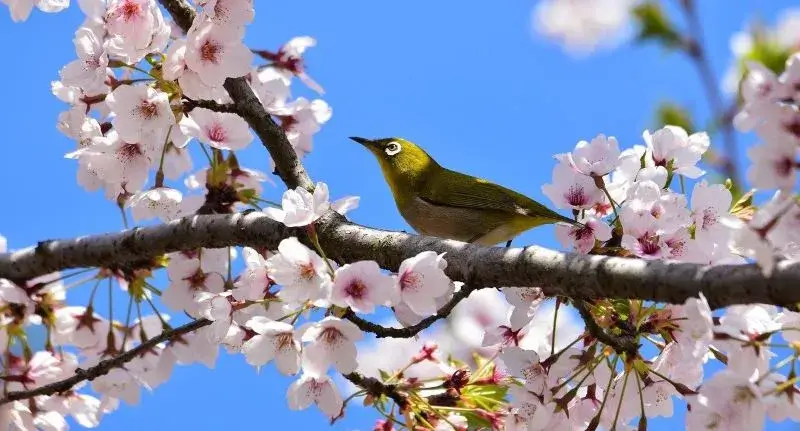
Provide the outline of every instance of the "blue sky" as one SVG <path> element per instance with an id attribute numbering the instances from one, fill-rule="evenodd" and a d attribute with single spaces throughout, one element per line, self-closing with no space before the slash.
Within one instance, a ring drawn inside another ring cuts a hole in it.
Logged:
<path id="1" fill-rule="evenodd" d="M 394 230 L 409 229 L 397 211 L 372 155 L 346 137 L 354 135 L 368 137 L 402 136 L 423 145 L 441 164 L 505 184 L 549 205 L 540 188 L 551 179 L 552 153 L 569 151 L 579 139 L 589 139 L 599 133 L 616 136 L 624 147 L 640 143 L 643 129 L 653 127 L 654 107 L 665 98 L 684 104 L 701 119 L 707 118 L 707 104 L 694 69 L 683 56 L 665 53 L 655 46 L 623 47 L 579 59 L 568 56 L 558 46 L 532 35 L 529 22 L 534 1 L 470 2 L 451 3 L 410 0 L 402 2 L 358 2 L 257 2 L 256 21 L 248 28 L 247 41 L 251 47 L 273 49 L 295 35 L 311 35 L 319 41 L 307 54 L 308 72 L 328 90 L 324 98 L 333 107 L 333 117 L 315 138 L 315 151 L 304 161 L 313 179 L 328 182 L 333 199 L 346 195 L 361 195 L 361 206 L 348 216 L 358 223 Z M 16 24 L 0 9 L 0 32 L 4 40 L 4 63 L 0 75 L 5 101 L 2 118 L 5 163 L 0 171 L 0 193 L 4 202 L 0 215 L 0 231 L 16 249 L 44 239 L 78 236 L 121 229 L 119 211 L 99 193 L 87 194 L 75 181 L 76 163 L 63 157 L 74 145 L 54 127 L 58 113 L 67 107 L 50 93 L 50 82 L 58 77 L 58 70 L 75 57 L 71 36 L 83 18 L 76 4 L 57 16 L 35 11 L 27 23 Z M 214 372 L 199 366 L 177 368 L 171 380 L 143 398 L 138 408 L 125 407 L 103 419 L 102 428 L 117 431 L 146 428 L 210 430 L 276 426 L 329 429 L 320 411 L 291 412 L 286 408 L 285 391 L 291 379 L 279 376 L 270 365 L 257 374 L 241 357 L 222 354 Z M 754 15 L 772 23 L 779 11 L 796 3 L 789 0 L 727 2 L 700 0 L 707 42 L 716 75 L 721 76 L 729 62 L 729 36 Z M 357 407 L 348 410 L 348 416 L 332 428 L 340 430 L 371 429 L 375 416 Z M 543 227 L 517 238 L 516 245 L 535 243 L 556 248 L 551 228 Z M 247 168 L 266 169 L 266 157 L 261 146 L 254 143 L 240 160 Z M 683 423 L 676 419 L 652 421 L 653 429 L 681 428 Z M 266 196 L 278 199 L 283 189 L 267 187 Z M 74 291 L 76 302 L 85 299 L 87 287 Z M 753 143 L 753 136 L 739 137 L 740 146 Z M 295 85 L 295 95 L 314 96 Z"/>

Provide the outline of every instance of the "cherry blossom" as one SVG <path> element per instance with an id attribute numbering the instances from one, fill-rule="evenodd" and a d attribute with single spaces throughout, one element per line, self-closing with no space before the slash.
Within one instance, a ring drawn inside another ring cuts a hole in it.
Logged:
<path id="1" fill-rule="evenodd" d="M 179 211 L 179 206 L 182 200 L 182 194 L 178 190 L 166 187 L 159 187 L 150 190 L 139 192 L 130 197 L 126 204 L 126 206 L 131 208 L 134 220 L 138 221 L 157 217 L 163 221 L 169 221 L 177 218 Z"/>
<path id="2" fill-rule="evenodd" d="M 668 125 L 652 133 L 644 131 L 643 136 L 653 161 L 658 166 L 663 166 L 673 169 L 675 173 L 680 174 L 688 178 L 697 178 L 706 172 L 696 166 L 703 154 L 708 150 L 710 143 L 708 135 L 704 132 L 698 132 L 690 135 L 683 129 L 677 126 Z"/>
<path id="3" fill-rule="evenodd" d="M 167 128 L 175 123 L 175 118 L 170 107 L 167 94 L 147 86 L 137 85 L 120 85 L 106 97 L 105 101 L 109 108 L 118 114 L 114 120 L 114 125 L 121 138 L 132 141 L 140 140 L 145 136 L 150 136 L 149 132 L 162 131 L 166 132 Z"/>
<path id="4" fill-rule="evenodd" d="M 300 352 L 300 338 L 295 332 L 293 327 L 289 323 L 274 321 L 261 316 L 252 317 L 245 325 L 258 334 L 243 343 L 242 350 L 249 364 L 256 366 L 261 366 L 274 359 L 277 368 L 282 374 L 293 375 L 299 372 L 301 359 Z"/>
<path id="5" fill-rule="evenodd" d="M 298 330 L 302 335 L 301 340 L 306 344 L 302 351 L 302 366 L 304 370 L 321 375 L 325 373 L 331 365 L 338 371 L 342 373 L 348 373 L 354 371 L 357 366 L 357 352 L 355 342 L 360 340 L 364 334 L 352 322 L 329 316 L 317 322 L 308 324 Z"/>
<path id="6" fill-rule="evenodd" d="M 317 375 L 309 373 L 304 373 L 301 377 L 290 385 L 287 394 L 288 407 L 293 410 L 299 410 L 307 408 L 312 404 L 316 404 L 326 415 L 332 418 L 339 415 L 343 406 L 343 401 L 339 393 L 332 380 L 326 375 Z"/>
<path id="7" fill-rule="evenodd" d="M 253 0 L 202 0 L 198 3 L 203 9 L 203 15 L 217 26 L 237 28 L 243 26 L 252 22 L 255 14 Z"/>
<path id="8" fill-rule="evenodd" d="M 588 253 L 595 245 L 595 241 L 608 241 L 611 237 L 611 228 L 604 222 L 594 217 L 589 217 L 580 221 L 583 226 L 569 225 L 562 223 L 556 224 L 556 236 L 564 247 L 569 247 L 573 246 L 580 253 Z"/>
<path id="9" fill-rule="evenodd" d="M 86 92 L 103 92 L 107 86 L 105 82 L 108 75 L 108 57 L 103 46 L 102 38 L 89 28 L 81 27 L 76 32 L 74 42 L 78 58 L 65 66 L 60 72 L 60 76 L 64 85 L 84 88 Z"/>
<path id="10" fill-rule="evenodd" d="M 197 73 L 202 82 L 211 87 L 221 86 L 226 78 L 243 76 L 249 74 L 253 55 L 242 42 L 243 33 L 242 28 L 214 25 L 213 21 L 190 29 L 187 39 L 187 49 L 185 55 L 185 61 L 188 68 Z"/>
<path id="11" fill-rule="evenodd" d="M 320 94 L 324 93 L 323 88 L 317 83 L 306 73 L 303 55 L 307 49 L 316 45 L 316 40 L 308 36 L 299 36 L 292 39 L 282 46 L 276 54 L 268 51 L 258 51 L 259 55 L 273 62 L 272 66 L 281 73 L 288 79 L 292 76 L 296 76 L 305 84 L 310 88 Z"/>
<path id="12" fill-rule="evenodd" d="M 687 414 L 687 430 L 737 429 L 760 430 L 764 428 L 764 421 L 766 409 L 759 390 L 745 375 L 725 370 L 717 373 L 703 384 L 698 395 L 690 401 L 691 409 Z"/>
<path id="13" fill-rule="evenodd" d="M 574 169 L 583 174 L 594 177 L 602 177 L 615 169 L 619 165 L 620 155 L 619 145 L 616 137 L 599 134 L 589 142 L 583 140 L 578 143 L 572 153 L 568 153 L 556 156 L 557 158 L 566 160 Z"/>
<path id="14" fill-rule="evenodd" d="M 281 285 L 281 289 L 278 295 L 282 300 L 295 304 L 318 300 L 325 296 L 331 282 L 331 275 L 323 259 L 315 252 L 299 242 L 296 237 L 291 237 L 281 241 L 278 247 L 278 253 L 265 262 L 269 276 L 277 283 Z"/>
<path id="15" fill-rule="evenodd" d="M 106 7 L 105 21 L 108 34 L 105 46 L 108 53 L 119 58 L 129 64 L 139 63 L 147 54 L 160 51 L 165 47 L 169 40 L 170 28 L 164 19 L 158 4 L 153 0 L 109 0 Z"/>
<path id="16" fill-rule="evenodd" d="M 375 261 L 359 261 L 350 264 L 346 264 L 336 271 L 330 295 L 331 303 L 343 307 L 349 307 L 357 312 L 372 313 L 377 305 L 388 305 L 397 303 L 403 286 L 413 289 L 412 282 L 409 278 L 406 283 L 400 281 L 398 286 L 392 278 L 382 273 L 380 268 Z M 411 303 L 405 302 L 410 306 L 420 304 L 412 298 Z M 431 302 L 426 310 L 429 311 L 436 306 Z M 412 274 L 405 277 L 415 277 Z"/>
<path id="17" fill-rule="evenodd" d="M 254 139 L 247 123 L 236 114 L 216 112 L 205 108 L 195 108 L 181 121 L 180 126 L 182 132 L 191 137 L 197 138 L 200 142 L 215 148 L 227 150 L 239 150 L 245 148 Z"/>
<path id="18" fill-rule="evenodd" d="M 227 335 L 232 323 L 231 315 L 233 310 L 229 299 L 230 295 L 230 290 L 219 294 L 207 292 L 197 292 L 194 297 L 195 302 L 197 302 L 199 314 L 207 319 L 211 320 L 213 323 L 207 327 L 207 334 L 212 342 L 221 342 Z"/>
<path id="19" fill-rule="evenodd" d="M 448 292 L 450 280 L 444 273 L 447 264 L 443 254 L 437 254 L 431 251 L 426 251 L 403 261 L 398 270 L 397 281 L 402 303 L 407 304 L 411 311 L 417 315 L 425 317 L 436 313 L 438 308 L 435 300 Z"/>
<path id="20" fill-rule="evenodd" d="M 595 181 L 590 177 L 582 174 L 565 163 L 557 163 L 553 171 L 553 183 L 542 186 L 542 191 L 547 197 L 551 199 L 557 208 L 586 209 L 590 208 L 603 199 L 602 196 L 603 192 L 595 185 Z"/>
<path id="21" fill-rule="evenodd" d="M 332 203 L 329 202 L 328 185 L 319 181 L 315 186 L 313 194 L 302 187 L 286 190 L 282 196 L 282 209 L 270 207 L 264 208 L 264 213 L 271 218 L 290 227 L 301 226 L 306 226 L 314 222 L 328 210 L 332 209 L 343 215 L 347 212 L 357 207 L 359 198 L 350 196 L 342 198 Z"/>
<path id="22" fill-rule="evenodd" d="M 696 226 L 695 235 L 699 241 L 726 241 L 730 232 L 725 223 L 732 223 L 734 218 L 728 211 L 732 202 L 732 197 L 730 191 L 721 184 L 710 185 L 704 180 L 696 184 L 692 192 L 691 203 L 693 211 L 693 218 Z"/>

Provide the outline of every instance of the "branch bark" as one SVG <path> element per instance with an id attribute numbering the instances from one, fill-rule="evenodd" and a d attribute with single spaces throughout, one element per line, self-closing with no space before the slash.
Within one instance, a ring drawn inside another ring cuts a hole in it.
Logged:
<path id="1" fill-rule="evenodd" d="M 108 373 L 111 369 L 119 367 L 132 360 L 139 355 L 153 348 L 160 343 L 173 339 L 213 323 L 206 319 L 200 319 L 171 330 L 165 330 L 159 335 L 148 340 L 134 348 L 109 359 L 103 360 L 98 364 L 85 370 L 78 368 L 74 375 L 63 380 L 39 387 L 33 390 L 9 392 L 5 398 L 0 399 L 0 406 L 14 401 L 21 400 L 43 395 L 52 395 L 69 391 L 75 385 L 86 380 L 92 380 Z"/>
<path id="2" fill-rule="evenodd" d="M 332 211 L 318 221 L 317 231 L 320 243 L 330 258 L 341 264 L 361 260 L 374 260 L 384 269 L 396 270 L 403 260 L 426 250 L 444 253 L 448 264 L 445 272 L 452 279 L 482 286 L 539 286 L 547 296 L 559 295 L 577 299 L 624 298 L 680 303 L 703 292 L 713 309 L 738 304 L 760 303 L 787 306 L 800 302 L 800 262 L 780 261 L 770 277 L 765 277 L 756 264 L 707 266 L 697 264 L 566 253 L 535 246 L 520 248 L 487 247 L 450 240 L 375 229 L 348 222 L 345 218 Z M 159 255 L 163 253 L 203 247 L 216 248 L 230 246 L 268 247 L 275 250 L 282 239 L 293 235 L 311 247 L 303 231 L 286 227 L 259 212 L 250 211 L 236 214 L 191 216 L 160 225 L 74 239 L 41 242 L 38 246 L 0 255 L 0 278 L 22 281 L 59 270 L 83 267 L 101 267 Z"/>

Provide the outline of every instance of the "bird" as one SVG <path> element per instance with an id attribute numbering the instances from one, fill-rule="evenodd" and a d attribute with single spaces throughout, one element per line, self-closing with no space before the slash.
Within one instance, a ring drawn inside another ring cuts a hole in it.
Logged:
<path id="1" fill-rule="evenodd" d="M 487 180 L 452 170 L 442 166 L 420 146 L 406 139 L 397 137 L 373 139 L 358 137 L 348 137 L 369 150 L 377 159 L 384 177 L 392 193 L 398 210 L 407 223 L 419 234 L 487 246 L 492 246 L 505 242 L 508 248 L 513 239 L 525 231 L 542 225 L 563 222 L 572 225 L 581 224 L 552 210 L 525 195 Z"/>

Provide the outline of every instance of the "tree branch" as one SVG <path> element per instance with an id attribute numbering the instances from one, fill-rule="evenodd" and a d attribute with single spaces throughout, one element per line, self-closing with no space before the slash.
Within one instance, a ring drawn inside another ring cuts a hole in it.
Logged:
<path id="1" fill-rule="evenodd" d="M 382 268 L 396 270 L 403 260 L 426 250 L 444 253 L 448 263 L 445 272 L 451 279 L 481 286 L 539 286 L 546 296 L 559 295 L 578 299 L 623 298 L 682 304 L 688 298 L 704 294 L 713 309 L 738 304 L 760 303 L 787 306 L 800 302 L 800 263 L 786 260 L 777 263 L 771 276 L 766 278 L 756 264 L 707 266 L 699 264 L 565 253 L 536 246 L 521 248 L 487 247 L 450 240 L 375 229 L 348 222 L 343 216 L 331 211 L 319 221 L 317 229 L 320 243 L 330 258 L 340 263 L 374 259 Z M 217 248 L 232 246 L 267 247 L 274 250 L 282 239 L 294 236 L 311 246 L 302 230 L 289 228 L 259 212 L 252 211 L 238 214 L 195 215 L 150 227 L 141 227 L 116 233 L 42 242 L 38 246 L 0 255 L 0 278 L 23 281 L 59 270 L 84 267 L 101 267 L 133 261 L 165 253 L 202 247 Z"/>
<path id="2" fill-rule="evenodd" d="M 233 101 L 237 113 L 244 118 L 259 138 L 270 154 L 276 166 L 277 173 L 288 188 L 302 187 L 312 191 L 315 186 L 306 172 L 295 151 L 282 129 L 275 122 L 256 96 L 247 80 L 243 77 L 225 79 L 224 87 Z M 172 15 L 174 20 L 185 32 L 189 30 L 196 14 L 185 0 L 159 0 L 162 6 Z"/>
<path id="3" fill-rule="evenodd" d="M 395 401 L 401 411 L 408 405 L 408 401 L 405 395 L 399 392 L 396 385 L 389 384 L 385 384 L 374 378 L 370 377 L 366 377 L 356 372 L 345 374 L 342 376 L 355 385 L 367 391 L 367 394 L 377 397 L 384 395 Z"/>
<path id="4" fill-rule="evenodd" d="M 112 358 L 103 360 L 98 364 L 85 370 L 78 368 L 72 377 L 27 391 L 17 391 L 8 393 L 5 398 L 0 399 L 0 405 L 41 395 L 52 395 L 68 391 L 77 384 L 86 380 L 92 380 L 106 374 L 112 369 L 121 366 L 130 361 L 161 343 L 183 335 L 213 323 L 206 319 L 199 319 L 174 329 L 165 329 L 161 334 L 146 341 L 135 347 Z"/>
<path id="5" fill-rule="evenodd" d="M 236 105 L 231 103 L 227 104 L 223 104 L 212 100 L 196 100 L 183 96 L 183 107 L 184 111 L 188 112 L 198 107 L 207 109 L 218 112 L 229 113 L 237 113 Z"/>
<path id="6" fill-rule="evenodd" d="M 416 324 L 406 327 L 401 328 L 385 327 L 366 320 L 358 316 L 349 308 L 341 318 L 349 320 L 363 331 L 375 334 L 377 338 L 411 338 L 429 327 L 438 320 L 446 318 L 459 303 L 470 295 L 473 291 L 485 288 L 472 284 L 468 285 L 464 284 L 460 290 L 454 294 L 452 298 L 438 310 L 436 314 L 426 317 Z"/>
<path id="7" fill-rule="evenodd" d="M 575 300 L 572 304 L 574 308 L 578 311 L 585 325 L 587 332 L 596 339 L 605 344 L 611 347 L 618 353 L 626 353 L 629 359 L 636 357 L 639 346 L 631 336 L 615 336 L 607 332 L 601 327 L 597 323 L 583 300 Z"/>
<path id="8" fill-rule="evenodd" d="M 680 4 L 688 23 L 690 38 L 687 42 L 685 50 L 698 70 L 711 110 L 712 117 L 719 127 L 721 132 L 726 154 L 723 158 L 723 173 L 737 185 L 741 185 L 736 161 L 737 153 L 736 135 L 733 129 L 732 118 L 724 105 L 722 95 L 705 48 L 702 25 L 696 9 L 695 0 L 679 0 Z"/>

